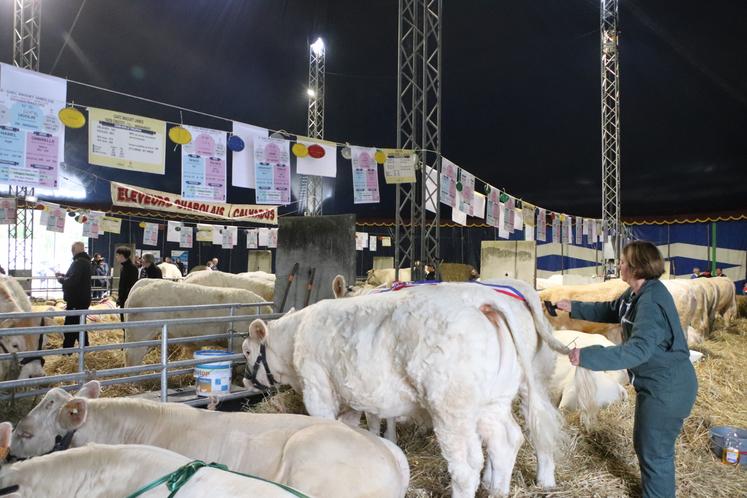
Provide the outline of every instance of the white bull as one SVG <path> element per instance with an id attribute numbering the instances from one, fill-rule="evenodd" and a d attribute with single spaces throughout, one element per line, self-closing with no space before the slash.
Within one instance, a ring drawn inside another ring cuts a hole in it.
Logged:
<path id="1" fill-rule="evenodd" d="M 52 389 L 32 411 L 20 421 L 13 433 L 11 452 L 15 457 L 31 457 L 49 452 L 55 443 L 55 438 L 73 432 L 71 447 L 79 447 L 93 442 L 108 444 L 146 444 L 170 450 L 192 459 L 221 463 L 238 472 L 247 473 L 287 485 L 311 495 L 327 498 L 401 498 L 405 496 L 409 480 L 409 468 L 403 452 L 394 445 L 365 431 L 352 429 L 339 422 L 299 415 L 234 413 L 202 410 L 176 403 L 159 403 L 142 399 L 122 398 L 97 399 L 100 389 L 98 381 L 85 384 L 76 397 L 58 388 Z M 202 496 L 221 496 L 211 493 Z"/>
<path id="2" fill-rule="evenodd" d="M 30 300 L 19 283 L 12 277 L 0 274 L 0 313 L 33 312 Z M 20 335 L 0 337 L 0 354 L 40 350 L 44 348 L 47 342 L 46 335 L 40 334 Z M 17 378 L 21 379 L 40 376 L 44 376 L 43 360 L 35 358 L 24 362 L 20 367 Z M 11 319 L 3 320 L 0 324 L 0 330 L 23 327 L 44 326 L 52 321 L 48 319 L 42 319 L 27 318 L 23 319 Z M 13 369 L 10 360 L 0 361 L 0 380 L 7 380 Z"/>
<path id="3" fill-rule="evenodd" d="M 274 295 L 274 279 L 270 279 L 263 276 L 258 277 L 250 276 L 243 276 L 217 271 L 211 271 L 207 270 L 192 273 L 185 278 L 184 282 L 190 284 L 215 287 L 245 289 L 261 296 L 264 300 L 269 302 L 273 301 Z M 263 272 L 247 272 L 250 273 L 261 273 L 265 275 L 270 275 Z"/>
<path id="4" fill-rule="evenodd" d="M 482 444 L 487 448 L 488 460 L 482 482 L 491 494 L 507 494 L 513 467 L 523 436 L 510 408 L 521 384 L 526 390 L 526 415 L 530 434 L 538 455 L 538 484 L 544 487 L 554 486 L 554 457 L 562 433 L 560 419 L 532 365 L 539 341 L 546 340 L 555 349 L 567 351 L 544 327 L 536 330 L 534 318 L 524 302 L 477 284 L 445 283 L 339 300 L 325 300 L 266 324 L 262 319 L 253 322 L 243 348 L 249 364 L 261 364 L 264 357 L 276 380 L 302 392 L 307 411 L 312 415 L 335 418 L 357 425 L 361 410 L 382 418 L 406 418 L 428 412 L 452 478 L 452 497 L 473 497 L 477 489 L 483 464 Z M 269 383 L 267 371 L 258 371 L 258 381 Z"/>
<path id="5" fill-rule="evenodd" d="M 192 459 L 164 449 L 145 445 L 108 445 L 90 444 L 86 446 L 35 458 L 0 468 L 0 489 L 18 485 L 17 493 L 10 494 L 7 498 L 30 498 L 42 496 L 48 498 L 68 498 L 74 492 L 75 496 L 94 496 L 98 498 L 121 498 L 129 495 L 190 463 Z M 298 496 L 273 483 L 245 477 L 212 467 L 202 467 L 178 491 L 179 498 L 230 497 L 249 497 L 284 498 Z M 12 426 L 6 422 L 0 424 L 0 453 L 9 448 Z M 170 492 L 164 483 L 143 495 L 149 497 L 168 497 Z M 70 482 L 71 478 L 75 480 L 74 486 Z"/>
<path id="6" fill-rule="evenodd" d="M 385 285 L 389 287 L 396 281 L 404 282 L 411 281 L 411 269 L 405 268 L 399 270 L 399 278 L 396 278 L 395 273 L 395 269 L 391 268 L 386 269 L 373 269 L 368 271 L 367 279 L 366 283 L 373 286 Z"/>
<path id="7" fill-rule="evenodd" d="M 592 385 L 577 373 L 578 368 L 573 366 L 567 356 L 558 356 L 552 377 L 550 391 L 551 397 L 560 408 L 574 411 L 581 410 L 581 418 L 586 427 L 593 423 L 600 408 L 607 406 L 619 400 L 627 399 L 627 392 L 624 387 L 628 382 L 628 376 L 625 370 L 609 371 L 587 371 Z M 573 347 L 581 348 L 593 345 L 614 346 L 612 342 L 600 335 L 568 330 L 557 330 L 553 334 L 560 341 L 565 344 L 573 343 Z"/>
<path id="8" fill-rule="evenodd" d="M 137 308 L 157 306 L 178 306 L 208 304 L 251 303 L 264 302 L 263 298 L 249 291 L 241 289 L 220 288 L 174 282 L 158 279 L 143 279 L 136 284 L 131 291 L 125 304 L 125 308 Z M 231 322 L 210 323 L 209 317 L 229 316 L 229 309 L 212 310 L 169 311 L 156 313 L 142 313 L 132 312 L 127 314 L 126 321 L 151 320 L 160 320 L 180 318 L 206 318 L 205 322 L 193 325 L 175 325 L 168 328 L 169 337 L 188 337 L 229 332 Z M 155 339 L 162 331 L 159 325 L 152 328 L 134 328 L 128 329 L 125 324 L 125 343 Z M 141 364 L 148 348 L 131 348 L 125 350 L 125 364 L 129 366 Z M 235 315 L 250 315 L 273 312 L 267 305 L 260 307 L 246 307 L 235 310 Z M 233 324 L 237 333 L 247 333 L 248 321 L 238 321 Z M 235 348 L 238 352 L 238 343 Z"/>

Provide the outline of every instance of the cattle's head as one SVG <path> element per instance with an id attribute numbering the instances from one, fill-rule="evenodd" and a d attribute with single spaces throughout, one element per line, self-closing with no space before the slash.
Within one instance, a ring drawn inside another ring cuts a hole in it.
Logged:
<path id="1" fill-rule="evenodd" d="M 375 291 L 387 288 L 387 284 L 383 284 L 376 286 L 367 283 L 362 285 L 348 286 L 345 279 L 342 275 L 337 275 L 333 280 L 332 285 L 333 295 L 337 298 L 342 298 L 353 297 L 361 295 L 365 295 Z"/>
<path id="2" fill-rule="evenodd" d="M 272 333 L 268 324 L 261 319 L 256 319 L 249 325 L 249 334 L 242 344 L 242 350 L 247 362 L 247 370 L 244 378 L 258 388 L 268 387 L 279 384 L 294 384 L 295 377 L 292 373 L 292 341 L 287 337 L 274 337 L 271 345 L 269 340 Z M 286 316 L 295 312 L 295 308 L 291 308 L 286 314 Z"/>
<path id="3" fill-rule="evenodd" d="M 100 384 L 96 381 L 91 381 L 84 385 L 75 397 L 60 388 L 51 389 L 36 407 L 19 422 L 13 434 L 11 449 L 13 455 L 20 458 L 26 458 L 52 452 L 58 437 L 63 437 L 70 432 L 78 429 L 85 423 L 87 415 L 88 399 L 93 399 L 98 397 L 100 393 Z"/>

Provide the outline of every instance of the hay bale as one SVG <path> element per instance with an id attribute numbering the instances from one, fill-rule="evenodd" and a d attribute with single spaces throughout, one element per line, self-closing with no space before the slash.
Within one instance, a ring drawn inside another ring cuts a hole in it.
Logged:
<path id="1" fill-rule="evenodd" d="M 442 281 L 453 282 L 464 282 L 470 280 L 471 272 L 473 269 L 472 265 L 456 263 L 441 263 L 439 268 Z"/>
<path id="2" fill-rule="evenodd" d="M 302 396 L 292 389 L 285 387 L 275 392 L 267 393 L 262 401 L 253 405 L 245 404 L 242 411 L 254 413 L 300 414 L 307 415 Z"/>

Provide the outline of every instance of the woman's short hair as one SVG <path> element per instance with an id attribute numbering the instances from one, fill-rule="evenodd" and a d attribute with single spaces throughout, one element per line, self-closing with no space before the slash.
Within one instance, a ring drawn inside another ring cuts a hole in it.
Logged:
<path id="1" fill-rule="evenodd" d="M 634 276 L 639 279 L 651 279 L 658 278 L 663 274 L 665 269 L 663 257 L 656 246 L 652 243 L 647 241 L 637 240 L 629 243 L 624 247 L 622 253 L 626 260 Z"/>

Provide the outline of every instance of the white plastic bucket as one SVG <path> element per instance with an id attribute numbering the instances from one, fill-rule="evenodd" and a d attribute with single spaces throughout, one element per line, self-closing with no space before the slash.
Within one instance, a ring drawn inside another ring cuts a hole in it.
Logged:
<path id="1" fill-rule="evenodd" d="M 224 394 L 228 394 L 230 390 L 232 374 L 231 369 L 231 361 L 201 364 L 195 365 L 194 374 L 196 385 L 196 392 L 198 396 L 207 396 Z M 225 356 L 231 355 L 231 353 L 221 350 L 201 350 L 194 353 L 194 359 L 214 359 Z"/>

